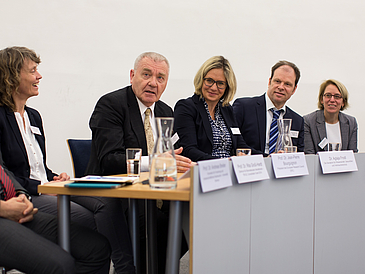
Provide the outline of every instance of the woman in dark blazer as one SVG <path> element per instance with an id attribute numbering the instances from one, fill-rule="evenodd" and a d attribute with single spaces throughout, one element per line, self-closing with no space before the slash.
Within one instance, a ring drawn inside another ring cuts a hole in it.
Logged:
<path id="1" fill-rule="evenodd" d="M 0 51 L 0 147 L 3 158 L 4 164 L 14 174 L 16 178 L 31 195 L 33 204 L 42 212 L 57 215 L 57 197 L 49 195 L 38 195 L 37 186 L 50 181 L 62 181 L 67 180 L 71 177 L 65 173 L 58 175 L 51 171 L 46 164 L 45 140 L 41 116 L 37 110 L 26 106 L 27 99 L 38 95 L 38 86 L 42 77 L 37 69 L 40 59 L 35 52 L 24 47 L 10 47 Z M 81 196 L 71 196 L 71 220 L 98 231 L 108 239 L 112 249 L 112 259 L 117 273 L 135 273 L 130 240 L 126 220 L 119 199 Z M 105 273 L 109 273 L 106 268 Z"/>
<path id="2" fill-rule="evenodd" d="M 175 105 L 174 116 L 174 131 L 178 133 L 179 139 L 178 144 L 183 147 L 183 155 L 194 161 L 229 157 L 235 155 L 237 148 L 249 148 L 240 133 L 234 117 L 232 108 L 229 103 L 234 97 L 236 90 L 236 79 L 230 63 L 222 56 L 214 56 L 206 61 L 201 67 L 197 73 L 194 80 L 195 92 L 193 96 L 186 99 L 179 100 Z"/>
<path id="3" fill-rule="evenodd" d="M 357 136 L 358 128 L 356 118 L 340 112 L 348 107 L 348 92 L 345 86 L 337 80 L 329 79 L 321 84 L 318 99 L 318 107 L 319 109 L 303 117 L 305 122 L 304 129 L 305 130 L 304 139 L 305 147 L 304 152 L 307 154 L 315 154 L 319 151 L 328 151 L 328 143 L 341 143 L 341 150 L 353 150 L 354 152 L 358 152 L 357 145 Z"/>

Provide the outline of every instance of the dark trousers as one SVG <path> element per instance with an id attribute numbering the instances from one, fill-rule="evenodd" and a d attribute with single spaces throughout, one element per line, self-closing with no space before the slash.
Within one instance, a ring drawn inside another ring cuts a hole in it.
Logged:
<path id="1" fill-rule="evenodd" d="M 161 209 L 157 209 L 156 223 L 157 239 L 157 266 L 158 264 L 157 273 L 160 274 L 164 274 L 165 272 L 166 261 L 167 253 L 167 241 L 168 231 L 169 215 L 170 201 L 163 201 L 163 205 Z M 146 213 L 145 209 L 146 205 L 145 200 L 139 198 L 138 203 L 139 214 L 140 252 L 140 273 L 146 273 L 147 266 L 146 265 Z M 188 247 L 184 236 L 182 236 L 181 251 L 181 256 L 185 254 L 188 249 Z M 126 216 L 128 216 L 128 199 L 123 199 L 123 207 L 124 207 Z"/>
<path id="2" fill-rule="evenodd" d="M 71 196 L 71 220 L 77 223 L 88 227 L 98 231 L 108 239 L 112 250 L 111 258 L 115 269 L 118 274 L 130 274 L 135 273 L 130 236 L 126 220 L 121 203 L 120 199 L 114 198 L 95 197 L 83 196 Z M 57 196 L 41 195 L 39 196 L 32 196 L 34 206 L 38 208 L 39 210 L 53 215 L 57 215 Z"/>
<path id="3" fill-rule="evenodd" d="M 10 269 L 15 268 L 23 272 L 32 274 L 47 273 L 63 274 L 78 273 L 108 273 L 109 264 L 110 248 L 109 244 L 105 237 L 94 231 L 85 227 L 72 223 L 70 228 L 71 244 L 71 254 L 65 251 L 57 245 L 58 240 L 57 223 L 56 217 L 42 212 L 38 212 L 32 221 L 22 224 L 17 223 L 8 219 L 0 218 L 0 265 Z"/>

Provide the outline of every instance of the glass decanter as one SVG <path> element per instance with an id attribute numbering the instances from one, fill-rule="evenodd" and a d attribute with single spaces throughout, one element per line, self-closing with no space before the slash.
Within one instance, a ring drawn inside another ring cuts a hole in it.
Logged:
<path id="1" fill-rule="evenodd" d="M 275 152 L 283 152 L 285 151 L 285 147 L 292 147 L 291 131 L 291 127 L 292 119 L 278 119 L 277 121 L 278 131 L 278 135 L 277 142 L 275 150 Z"/>
<path id="2" fill-rule="evenodd" d="M 149 178 L 149 183 L 151 188 L 158 189 L 172 189 L 176 188 L 177 182 L 177 170 L 173 144 L 172 143 L 171 137 L 173 126 L 173 118 L 166 118 L 163 117 L 155 119 L 158 132 L 158 138 L 155 144 L 151 158 L 151 162 Z"/>

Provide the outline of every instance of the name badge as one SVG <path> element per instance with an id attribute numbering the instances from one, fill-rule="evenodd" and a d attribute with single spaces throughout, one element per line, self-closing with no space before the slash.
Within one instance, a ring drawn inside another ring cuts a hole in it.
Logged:
<path id="1" fill-rule="evenodd" d="M 328 140 L 325 136 L 323 139 L 318 145 L 321 149 L 325 149 L 323 148 L 328 144 Z"/>
<path id="2" fill-rule="evenodd" d="M 174 146 L 175 144 L 179 139 L 179 137 L 177 133 L 177 132 L 171 137 L 172 143 Z"/>
<path id="3" fill-rule="evenodd" d="M 235 135 L 240 135 L 241 133 L 239 128 L 231 128 L 232 134 Z"/>
<path id="4" fill-rule="evenodd" d="M 292 138 L 298 138 L 299 132 L 300 131 L 291 130 L 290 133 Z"/>
<path id="5" fill-rule="evenodd" d="M 34 134 L 41 135 L 41 133 L 38 127 L 30 126 L 31 132 Z"/>

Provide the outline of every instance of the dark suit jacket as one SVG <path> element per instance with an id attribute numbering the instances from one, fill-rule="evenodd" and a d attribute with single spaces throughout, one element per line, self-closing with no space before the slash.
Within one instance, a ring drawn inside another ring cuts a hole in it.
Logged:
<path id="1" fill-rule="evenodd" d="M 0 109 L 0 146 L 4 164 L 15 176 L 18 182 L 33 195 L 38 195 L 37 187 L 40 183 L 40 181 L 29 178 L 30 174 L 30 168 L 27 153 L 14 113 L 7 107 L 3 106 Z M 56 174 L 49 169 L 46 164 L 45 140 L 41 116 L 38 111 L 26 106 L 25 109 L 27 112 L 32 126 L 39 128 L 41 135 L 35 134 L 36 139 L 42 151 L 45 169 L 47 174 L 47 178 L 50 182 Z"/>
<path id="2" fill-rule="evenodd" d="M 110 175 L 116 174 L 127 173 L 126 164 L 126 156 L 125 152 L 127 148 L 142 148 L 142 155 L 146 156 L 148 155 L 146 139 L 143 122 L 141 116 L 137 100 L 131 86 L 129 86 L 107 94 L 101 97 L 97 103 L 90 119 L 89 125 L 92 132 L 92 145 L 90 158 L 88 166 L 86 170 L 86 174 Z M 173 117 L 173 112 L 171 108 L 160 100 L 155 105 L 154 111 L 155 117 Z"/>
<path id="3" fill-rule="evenodd" d="M 198 95 L 194 95 L 190 98 L 180 100 L 176 103 L 174 111 L 174 130 L 179 136 L 178 144 L 183 147 L 183 155 L 189 158 L 193 161 L 212 159 L 217 158 L 212 156 L 213 142 L 213 135 L 211 126 L 204 105 L 203 100 L 200 100 Z M 232 134 L 231 128 L 238 128 L 238 127 L 234 118 L 232 107 L 228 106 L 224 107 L 220 106 L 220 110 L 226 125 L 231 134 L 232 144 L 232 149 L 229 155 L 235 155 L 236 148 L 248 148 L 248 146 L 245 142 L 240 134 Z"/>
<path id="4" fill-rule="evenodd" d="M 305 154 L 315 154 L 319 151 L 327 150 L 327 145 L 322 150 L 318 145 L 323 139 L 323 138 L 327 137 L 326 130 L 324 114 L 324 110 L 317 110 L 303 117 L 305 122 Z M 357 134 L 358 128 L 357 123 L 355 118 L 340 112 L 339 117 L 341 137 L 341 142 L 342 150 L 353 150 L 354 152 L 358 152 L 357 145 Z"/>
<path id="5" fill-rule="evenodd" d="M 266 109 L 265 94 L 257 97 L 236 99 L 233 105 L 233 111 L 242 135 L 247 144 L 251 147 L 259 151 L 266 156 L 265 152 L 266 130 L 267 123 L 266 118 Z M 298 152 L 304 152 L 304 122 L 302 117 L 288 107 L 286 107 L 286 112 L 283 118 L 292 119 L 292 125 L 291 130 L 299 131 L 298 138 L 292 138 L 293 146 L 297 146 Z"/>

